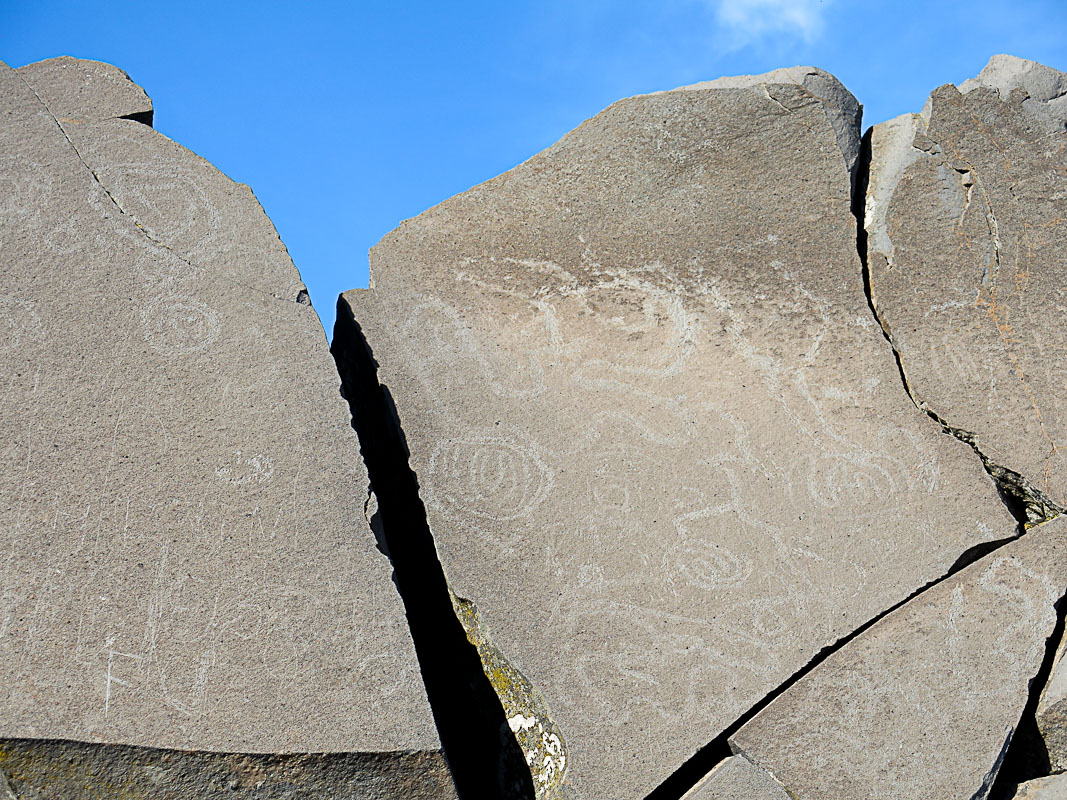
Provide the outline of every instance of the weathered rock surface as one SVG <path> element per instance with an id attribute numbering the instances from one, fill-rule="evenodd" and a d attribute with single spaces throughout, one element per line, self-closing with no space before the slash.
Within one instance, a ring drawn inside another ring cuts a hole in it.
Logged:
<path id="1" fill-rule="evenodd" d="M 261 754 L 210 753 L 139 748 L 127 746 L 32 740 L 10 740 L 0 743 L 0 800 L 42 800 L 54 798 L 65 800 L 429 800 L 453 796 L 448 770 L 439 754 L 431 752 Z"/>
<path id="2" fill-rule="evenodd" d="M 913 406 L 903 388 L 890 350 L 867 307 L 850 203 L 851 155 L 859 151 L 855 101 L 825 72 L 801 69 L 620 101 L 518 168 L 405 222 L 371 252 L 372 289 L 344 294 L 334 343 L 366 337 L 399 417 L 445 573 L 497 654 L 542 693 L 566 748 L 564 763 L 551 752 L 530 752 L 542 795 L 567 787 L 583 798 L 642 798 L 702 746 L 826 647 L 945 572 L 971 547 L 1010 536 L 1015 526 L 976 457 Z M 547 720 L 514 708 L 507 711 L 519 728 Z"/>
<path id="3" fill-rule="evenodd" d="M 19 74 L 46 105 L 54 116 L 63 123 L 97 121 L 115 118 L 126 118 L 152 125 L 153 107 L 150 99 L 142 88 L 132 81 L 125 72 L 110 64 L 64 56 L 27 65 L 18 69 Z"/>
<path id="4" fill-rule="evenodd" d="M 1058 774 L 1047 777 L 1029 781 L 1019 786 L 1014 800 L 1067 800 L 1067 774 Z"/>
<path id="5" fill-rule="evenodd" d="M 825 660 L 774 701 L 732 737 L 731 746 L 771 772 L 795 800 L 833 797 L 842 800 L 878 798 L 986 798 L 1028 696 L 1028 684 L 1038 672 L 1057 619 L 1055 607 L 1067 588 L 1067 519 L 1058 519 L 1032 529 L 1026 536 L 993 552 L 895 610 Z"/>
<path id="6" fill-rule="evenodd" d="M 720 762 L 705 779 L 684 796 L 682 800 L 790 800 L 789 796 L 771 774 L 742 756 L 731 756 Z"/>
<path id="7" fill-rule="evenodd" d="M 1049 679 L 1041 693 L 1035 715 L 1037 726 L 1043 739 L 1051 769 L 1057 771 L 1067 770 L 1067 661 L 1064 656 L 1067 652 L 1067 637 L 1062 637 L 1059 643 Z"/>
<path id="8" fill-rule="evenodd" d="M 429 787 L 443 773 L 439 745 L 399 598 L 363 513 L 368 479 L 319 324 L 276 233 L 250 193 L 133 117 L 151 108 L 142 92 L 111 66 L 60 59 L 20 70 L 0 69 L 0 294 L 3 442 L 0 446 L 0 737 L 38 740 L 61 739 L 231 753 L 347 752 L 357 765 L 367 752 L 422 766 Z M 42 796 L 75 796 L 34 784 Z M 129 780 L 148 781 L 155 772 L 147 767 Z M 397 787 L 419 784 L 419 775 L 409 773 Z M 10 781 L 37 780 L 18 770 Z"/>
<path id="9" fill-rule="evenodd" d="M 1067 75 L 1032 62 L 997 55 L 975 80 L 935 90 L 921 115 L 907 115 L 874 127 L 866 217 L 871 293 L 879 318 L 893 341 L 914 397 L 950 426 L 972 439 L 986 457 L 1030 507 L 1033 518 L 1049 517 L 1067 504 L 1067 449 L 1060 446 L 1067 435 L 1067 400 L 1062 389 L 1067 381 L 1067 330 L 1061 317 L 1067 304 L 1067 253 L 1062 245 L 1067 229 Z"/>

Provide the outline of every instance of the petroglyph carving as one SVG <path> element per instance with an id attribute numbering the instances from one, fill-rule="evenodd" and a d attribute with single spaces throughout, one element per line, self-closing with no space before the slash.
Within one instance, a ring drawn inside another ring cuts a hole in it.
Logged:
<path id="1" fill-rule="evenodd" d="M 0 446 L 0 738 L 0 792 L 63 796 L 75 771 L 139 781 L 155 761 L 237 772 L 226 791 L 252 791 L 284 769 L 318 768 L 340 753 L 360 795 L 453 798 L 438 750 L 446 746 L 456 786 L 483 771 L 503 796 L 557 800 L 664 798 L 1007 798 L 1006 780 L 1023 779 L 1019 732 L 1035 720 L 1053 758 L 1063 725 L 1051 646 L 1067 577 L 1061 448 L 1067 301 L 1055 236 L 1064 218 L 1067 75 L 1000 56 L 972 83 L 936 89 L 926 110 L 875 128 L 868 153 L 861 147 L 858 102 L 830 75 L 804 66 L 621 100 L 521 166 L 405 222 L 372 251 L 372 289 L 345 294 L 334 343 L 343 401 L 299 277 L 252 192 L 151 129 L 151 103 L 125 75 L 108 66 L 65 58 L 0 74 L 7 121 L 0 134 L 0 238 L 6 284 L 0 281 L 0 417 L 8 436 Z M 298 789 L 335 793 L 304 771 Z"/>
<path id="2" fill-rule="evenodd" d="M 251 193 L 148 127 L 151 106 L 139 87 L 108 65 L 64 59 L 15 72 L 0 64 L 0 260 L 0 419 L 6 433 L 0 448 L 0 663 L 0 763 L 18 797 L 153 797 L 172 792 L 213 798 L 216 785 L 260 795 L 250 771 L 291 793 L 294 768 L 302 791 L 323 796 L 414 796 L 454 800 L 401 602 L 362 513 L 360 491 L 368 479 L 315 314 L 295 300 L 304 286 Z M 197 757 L 205 749 L 236 754 L 297 752 L 282 770 L 276 756 Z M 243 778 L 235 785 L 223 780 L 232 766 Z M 58 120 L 51 106 L 72 112 Z"/>
<path id="3" fill-rule="evenodd" d="M 162 354 L 172 356 L 184 355 L 200 352 L 210 347 L 218 339 L 220 327 L 217 313 L 194 297 L 170 295 L 159 297 L 151 301 L 142 309 L 141 314 L 145 341 Z"/>

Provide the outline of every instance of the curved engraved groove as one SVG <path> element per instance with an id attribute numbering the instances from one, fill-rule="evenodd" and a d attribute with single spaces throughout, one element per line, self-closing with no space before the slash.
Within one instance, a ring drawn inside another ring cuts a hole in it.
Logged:
<path id="1" fill-rule="evenodd" d="M 1023 529 L 1048 521 L 1064 513 L 1065 509 L 1021 474 L 992 461 L 980 447 L 978 438 L 974 433 L 949 425 L 947 421 L 917 397 L 908 379 L 899 350 L 894 340 L 890 327 L 878 312 L 872 288 L 867 239 L 881 235 L 885 238 L 884 223 L 879 229 L 879 212 L 884 218 L 884 210 L 871 206 L 868 190 L 871 181 L 872 133 L 869 129 L 862 140 L 852 207 L 857 224 L 857 249 L 861 263 L 864 289 L 869 310 L 893 353 L 904 390 L 917 408 L 925 413 L 940 426 L 943 432 L 958 439 L 971 447 L 996 485 L 1004 503 Z M 883 197 L 877 205 L 887 206 L 889 201 Z M 994 249 L 994 256 L 999 268 L 999 257 Z"/>
<path id="2" fill-rule="evenodd" d="M 440 752 L 254 754 L 187 751 L 60 740 L 0 739 L 0 800 L 35 800 L 39 798 L 77 798 L 81 800 L 157 800 L 162 797 L 178 800 L 255 800 L 273 797 L 290 797 L 297 786 L 301 797 L 380 797 L 435 798 L 453 796 L 447 767 Z"/>
<path id="3" fill-rule="evenodd" d="M 468 641 L 476 648 L 484 670 L 504 709 L 508 726 L 521 747 L 534 780 L 534 786 L 537 800 L 554 800 L 567 796 L 562 793 L 568 764 L 567 748 L 561 732 L 552 717 L 545 699 L 532 683 L 514 666 L 493 643 L 474 603 L 461 597 L 451 594 L 456 614 L 466 633 Z"/>
<path id="4" fill-rule="evenodd" d="M 480 651 L 491 652 L 485 635 L 471 635 L 458 618 L 459 604 L 454 600 L 438 558 L 416 477 L 409 465 L 405 437 L 387 388 L 379 383 L 374 355 L 343 296 L 339 301 L 332 351 L 341 377 L 343 395 L 347 398 L 378 508 L 370 527 L 382 536 L 378 547 L 387 553 L 394 568 L 394 581 L 402 598 L 425 685 L 446 758 L 460 798 L 470 800 L 493 797 L 508 800 L 529 800 L 552 797 L 536 791 L 525 754 L 511 731 L 503 706 L 484 668 Z M 507 672 L 514 686 L 529 685 L 517 672 Z M 506 661 L 497 656 L 493 661 L 503 672 Z M 533 695 L 531 687 L 515 697 Z"/>

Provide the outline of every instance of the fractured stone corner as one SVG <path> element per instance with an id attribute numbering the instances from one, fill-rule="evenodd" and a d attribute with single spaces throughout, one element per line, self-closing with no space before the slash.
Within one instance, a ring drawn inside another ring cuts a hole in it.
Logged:
<path id="1" fill-rule="evenodd" d="M 76 123 L 97 122 L 109 119 L 130 119 L 151 127 L 153 119 L 153 105 L 146 92 L 121 69 L 103 62 L 61 56 L 19 67 L 16 72 L 33 90 L 53 115 L 63 121 Z"/>

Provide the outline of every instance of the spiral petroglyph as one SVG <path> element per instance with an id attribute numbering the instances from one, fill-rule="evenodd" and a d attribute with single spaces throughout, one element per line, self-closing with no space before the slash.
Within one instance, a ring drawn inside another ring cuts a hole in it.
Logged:
<path id="1" fill-rule="evenodd" d="M 207 305 L 191 296 L 167 295 L 158 297 L 147 304 L 141 310 L 142 328 L 145 341 L 163 355 L 178 356 L 202 352 L 208 349 L 219 338 L 220 326 L 218 314 Z"/>
<path id="2" fill-rule="evenodd" d="M 465 519 L 482 518 L 497 521 L 513 521 L 529 516 L 547 497 L 553 488 L 554 476 L 541 451 L 535 444 L 521 438 L 494 435 L 453 440 L 439 444 L 430 457 L 428 471 L 434 485 L 448 488 L 432 492 L 432 503 L 446 513 Z"/>

